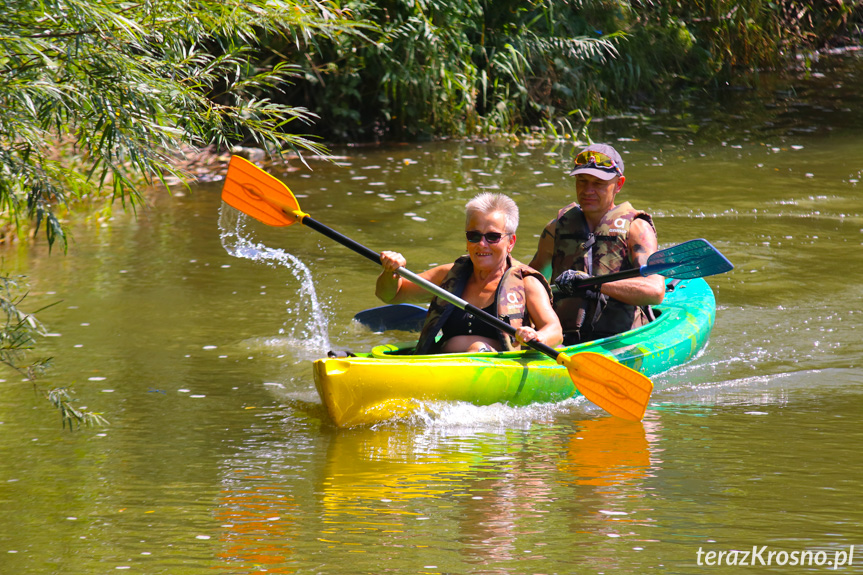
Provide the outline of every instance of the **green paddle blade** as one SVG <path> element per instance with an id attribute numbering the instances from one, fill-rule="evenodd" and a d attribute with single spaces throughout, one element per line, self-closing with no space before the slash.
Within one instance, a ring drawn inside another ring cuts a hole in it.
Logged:
<path id="1" fill-rule="evenodd" d="M 704 277 L 724 273 L 734 268 L 730 261 L 705 239 L 694 239 L 666 249 L 657 251 L 648 258 L 647 264 L 641 266 L 640 271 L 642 276 L 657 274 L 676 279 L 690 279 Z"/>
<path id="2" fill-rule="evenodd" d="M 570 356 L 562 353 L 557 356 L 558 363 L 565 366 L 577 388 L 587 399 L 614 415 L 629 420 L 640 421 L 643 417 L 653 389 L 653 383 L 648 377 L 619 363 L 612 359 L 594 352 L 581 352 Z"/>

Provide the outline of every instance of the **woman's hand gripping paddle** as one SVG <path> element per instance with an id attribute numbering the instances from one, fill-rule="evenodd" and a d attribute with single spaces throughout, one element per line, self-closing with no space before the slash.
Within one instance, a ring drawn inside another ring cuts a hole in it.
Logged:
<path id="1" fill-rule="evenodd" d="M 379 254 L 318 222 L 300 210 L 297 200 L 284 183 L 242 158 L 233 155 L 223 188 L 222 199 L 229 205 L 270 226 L 289 226 L 298 222 L 319 232 L 376 263 L 381 266 Z M 577 389 L 589 400 L 612 414 L 622 418 L 638 421 L 642 419 L 653 388 L 651 380 L 642 374 L 598 353 L 584 352 L 569 356 L 539 342 L 526 342 L 528 346 L 554 359 L 566 368 Z M 405 268 L 400 268 L 395 272 L 446 301 L 472 314 L 481 320 L 512 336 L 517 332 L 511 325 L 489 314 Z"/>

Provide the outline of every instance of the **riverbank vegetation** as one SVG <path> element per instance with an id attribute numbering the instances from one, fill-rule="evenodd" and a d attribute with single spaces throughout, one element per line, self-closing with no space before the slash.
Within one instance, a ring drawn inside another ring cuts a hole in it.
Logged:
<path id="1" fill-rule="evenodd" d="M 328 139 L 357 140 L 408 139 L 441 136 L 483 136 L 518 133 L 532 127 L 578 128 L 591 116 L 619 112 L 634 103 L 655 103 L 696 94 L 703 97 L 719 86 L 753 87 L 763 72 L 784 69 L 800 54 L 804 55 L 854 34 L 861 21 L 861 4 L 839 1 L 693 0 L 674 2 L 654 0 L 615 1 L 611 0 L 504 0 L 479 2 L 472 0 L 392 0 L 371 3 L 360 0 L 349 3 L 354 17 L 375 26 L 374 43 L 355 36 L 336 36 L 295 51 L 280 45 L 277 52 L 302 68 L 305 78 L 284 93 L 290 101 L 304 103 L 321 118 L 314 130 Z"/>
<path id="2" fill-rule="evenodd" d="M 119 3 L 112 0 L 49 0 L 35 4 L 26 0 L 0 0 L 0 109 L 0 209 L 8 216 L 24 215 L 43 231 L 49 243 L 63 239 L 63 230 L 57 218 L 57 209 L 98 189 L 107 189 L 113 199 L 122 203 L 138 201 L 139 184 L 150 185 L 178 172 L 174 154 L 185 147 L 226 146 L 245 139 L 276 154 L 283 149 L 300 148 L 322 153 L 322 145 L 302 135 L 314 117 L 304 106 L 281 103 L 271 97 L 284 90 L 298 73 L 296 65 L 286 59 L 261 68 L 257 61 L 263 45 L 281 40 L 302 43 L 360 30 L 363 26 L 322 5 L 275 0 L 222 1 L 188 0 Z"/>
<path id="3" fill-rule="evenodd" d="M 576 136 L 592 116 L 616 113 L 635 103 L 664 102 L 728 85 L 753 86 L 762 72 L 786 68 L 794 59 L 834 42 L 853 41 L 863 18 L 862 4 L 833 0 L 687 0 L 679 3 L 654 0 L 405 0 L 322 2 L 296 0 L 115 2 L 111 0 L 0 0 L 4 15 L 0 22 L 0 210 L 7 222 L 29 221 L 51 243 L 65 236 L 58 216 L 69 202 L 101 193 L 125 206 L 139 201 L 138 190 L 183 174 L 183 160 L 201 148 L 222 151 L 238 144 L 262 148 L 274 155 L 287 151 L 326 154 L 321 141 L 370 141 L 515 135 L 537 128 Z"/>

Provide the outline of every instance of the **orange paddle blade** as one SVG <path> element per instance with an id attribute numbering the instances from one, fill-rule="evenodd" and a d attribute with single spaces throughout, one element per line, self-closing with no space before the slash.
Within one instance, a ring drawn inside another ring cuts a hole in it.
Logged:
<path id="1" fill-rule="evenodd" d="M 222 191 L 222 200 L 233 208 L 237 209 L 270 226 L 288 226 L 301 220 L 307 214 L 301 213 L 297 200 L 287 186 L 282 182 L 245 159 L 238 156 L 232 156 Z"/>
<path id="2" fill-rule="evenodd" d="M 615 416 L 639 422 L 643 417 L 653 389 L 653 383 L 648 377 L 619 363 L 612 359 L 594 352 L 581 352 L 570 356 L 560 353 L 556 361 L 567 368 L 578 390 L 589 400 Z"/>

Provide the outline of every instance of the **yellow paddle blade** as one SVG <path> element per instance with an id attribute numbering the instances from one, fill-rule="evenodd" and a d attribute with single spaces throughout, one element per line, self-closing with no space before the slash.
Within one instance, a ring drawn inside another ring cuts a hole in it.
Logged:
<path id="1" fill-rule="evenodd" d="M 232 207 L 270 226 L 289 226 L 301 220 L 307 214 L 301 213 L 297 200 L 287 186 L 279 180 L 245 159 L 238 156 L 232 156 L 222 192 L 222 200 Z"/>
<path id="2" fill-rule="evenodd" d="M 648 377 L 619 363 L 612 359 L 594 352 L 582 352 L 569 356 L 562 353 L 557 356 L 558 363 L 566 367 L 578 389 L 586 398 L 615 416 L 639 422 L 643 417 L 653 389 L 653 383 Z"/>

